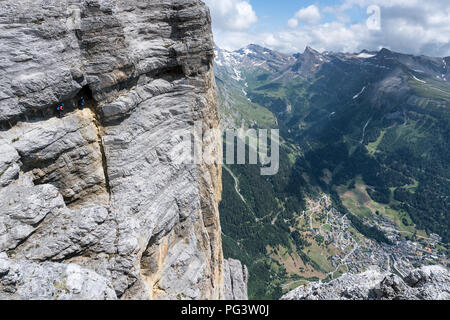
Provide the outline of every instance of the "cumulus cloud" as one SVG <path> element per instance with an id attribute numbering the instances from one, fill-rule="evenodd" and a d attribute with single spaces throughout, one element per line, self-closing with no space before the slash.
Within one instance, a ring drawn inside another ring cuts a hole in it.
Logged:
<path id="1" fill-rule="evenodd" d="M 298 21 L 296 18 L 292 18 L 288 20 L 288 25 L 290 28 L 294 28 L 297 27 L 299 22 Z"/>
<path id="2" fill-rule="evenodd" d="M 222 31 L 241 31 L 249 28 L 258 21 L 257 15 L 248 1 L 242 0 L 203 0 L 209 6 L 212 16 L 214 29 Z"/>
<path id="3" fill-rule="evenodd" d="M 327 23 L 309 33 L 318 47 L 322 47 L 328 50 L 348 51 L 355 52 L 364 49 L 378 49 L 384 47 L 401 52 L 416 54 L 422 54 L 434 56 L 450 56 L 450 2 L 446 0 L 344 0 L 340 5 L 324 8 L 324 12 L 335 14 L 337 23 L 333 26 L 339 30 L 339 34 L 327 29 Z M 354 8 L 366 9 L 374 5 L 379 6 L 381 14 L 379 30 L 370 28 L 365 21 L 348 25 L 348 11 Z M 342 42 L 344 37 L 347 42 Z M 335 36 L 334 41 L 331 34 Z M 294 32 L 299 32 L 298 28 Z"/>
<path id="4" fill-rule="evenodd" d="M 320 11 L 318 7 L 314 5 L 310 5 L 309 7 L 303 8 L 296 12 L 296 13 L 293 18 L 288 21 L 288 25 L 292 28 L 294 28 L 298 26 L 299 22 L 301 22 L 307 24 L 316 24 L 320 21 L 322 17 Z"/>
<path id="5" fill-rule="evenodd" d="M 446 0 L 346 0 L 335 6 L 323 7 L 311 6 L 301 9 L 287 22 L 287 26 L 282 30 L 274 32 L 254 32 L 249 28 L 258 21 L 249 1 L 227 0 L 206 0 L 207 3 L 215 3 L 217 7 L 211 7 L 213 18 L 217 20 L 219 5 L 223 5 L 228 10 L 221 10 L 220 20 L 214 22 L 215 38 L 219 45 L 229 49 L 237 49 L 252 43 L 258 44 L 288 53 L 301 52 L 308 45 L 320 51 L 331 51 L 358 52 L 364 49 L 373 50 L 378 50 L 385 47 L 395 51 L 414 54 L 423 54 L 433 56 L 450 56 L 450 2 Z M 378 5 L 381 11 L 380 30 L 369 28 L 366 22 L 369 16 L 355 23 L 349 23 L 350 10 L 359 8 L 365 12 L 370 5 Z M 236 17 L 243 16 L 242 12 L 246 12 L 254 18 L 249 19 L 241 18 L 249 23 L 235 24 L 234 29 L 227 25 L 233 21 L 240 21 Z M 335 17 L 335 21 L 321 23 L 322 12 Z M 237 3 L 245 3 L 247 10 L 242 10 L 240 15 L 237 7 Z"/>

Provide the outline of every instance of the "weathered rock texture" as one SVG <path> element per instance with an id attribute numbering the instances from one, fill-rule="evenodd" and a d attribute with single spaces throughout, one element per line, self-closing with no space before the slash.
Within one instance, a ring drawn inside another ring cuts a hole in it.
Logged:
<path id="1" fill-rule="evenodd" d="M 247 287 L 248 277 L 248 271 L 246 266 L 242 265 L 240 261 L 232 259 L 226 259 L 224 262 L 225 288 L 225 300 L 248 300 L 248 291 Z"/>
<path id="2" fill-rule="evenodd" d="M 394 274 L 388 273 L 382 273 L 374 269 L 369 270 L 361 274 L 346 274 L 337 279 L 327 283 L 316 283 L 297 288 L 283 296 L 282 300 L 450 300 L 450 273 L 446 268 L 439 266 L 426 266 L 412 271 L 403 279 Z"/>
<path id="3" fill-rule="evenodd" d="M 0 15 L 0 298 L 91 299 L 217 299 L 225 297 L 220 225 L 218 212 L 221 190 L 221 167 L 216 164 L 190 164 L 179 161 L 182 137 L 191 132 L 195 121 L 201 120 L 204 130 L 218 127 L 214 77 L 212 71 L 213 48 L 209 12 L 200 0 L 9 0 L 1 2 Z M 218 149 L 219 137 L 211 136 L 203 141 L 203 149 Z M 55 106 L 65 103 L 64 117 L 58 117 Z M 87 101 L 83 109 L 78 102 L 81 96 Z"/>
<path id="4" fill-rule="evenodd" d="M 58 299 L 62 300 L 71 299 L 89 299 L 93 300 L 108 299 L 117 299 L 116 295 L 110 281 L 91 270 L 83 268 L 75 264 L 66 264 L 50 262 L 38 263 L 30 261 L 22 261 L 18 263 L 8 258 L 5 252 L 0 254 L 0 299 Z"/>

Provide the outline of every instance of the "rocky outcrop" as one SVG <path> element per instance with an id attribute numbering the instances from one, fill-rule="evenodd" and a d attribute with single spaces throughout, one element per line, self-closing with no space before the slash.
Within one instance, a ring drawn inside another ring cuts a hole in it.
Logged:
<path id="1" fill-rule="evenodd" d="M 148 1 L 94 0 L 47 1 L 10 0 L 1 2 L 0 16 L 0 298 L 93 299 L 218 299 L 224 297 L 223 262 L 218 208 L 221 192 L 221 167 L 217 164 L 193 164 L 181 161 L 180 144 L 185 136 L 191 133 L 195 121 L 201 121 L 204 130 L 218 127 L 218 114 L 215 99 L 215 84 L 212 69 L 213 48 L 209 12 L 200 0 L 152 0 Z M 203 138 L 202 149 L 219 151 L 219 136 Z M 63 102 L 65 114 L 59 115 L 55 108 Z M 196 132 L 200 142 L 203 134 Z M 81 97 L 87 102 L 80 106 Z"/>
<path id="2" fill-rule="evenodd" d="M 30 261 L 24 261 L 16 262 L 8 258 L 6 253 L 0 253 L 0 299 L 27 299 L 31 300 L 36 299 L 85 300 L 118 299 L 110 281 L 91 270 L 79 266 L 75 264 L 65 264 L 49 262 L 37 263 Z"/>
<path id="3" fill-rule="evenodd" d="M 225 300 L 248 300 L 248 292 L 247 288 L 248 276 L 248 271 L 246 266 L 242 265 L 240 261 L 233 259 L 226 259 L 224 262 L 225 288 Z"/>
<path id="4" fill-rule="evenodd" d="M 326 55 L 322 54 L 308 46 L 305 49 L 303 54 L 295 54 L 294 56 L 297 60 L 293 66 L 288 69 L 299 75 L 304 78 L 309 79 L 321 68 L 324 63 L 331 61 Z"/>
<path id="5" fill-rule="evenodd" d="M 403 279 L 394 274 L 388 273 L 383 273 L 376 270 L 372 269 L 360 274 L 346 274 L 337 279 L 327 283 L 315 283 L 295 289 L 282 297 L 282 300 L 450 300 L 450 273 L 446 268 L 439 266 L 426 266 L 421 268 L 413 270 Z"/>

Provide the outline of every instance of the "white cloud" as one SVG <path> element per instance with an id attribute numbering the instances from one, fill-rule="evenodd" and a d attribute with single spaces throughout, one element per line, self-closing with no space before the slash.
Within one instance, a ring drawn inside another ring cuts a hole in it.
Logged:
<path id="1" fill-rule="evenodd" d="M 313 5 L 308 6 L 308 7 L 300 9 L 295 15 L 295 19 L 297 19 L 301 22 L 308 24 L 314 24 L 318 23 L 321 19 L 322 17 L 320 11 L 318 7 L 314 5 Z"/>
<path id="2" fill-rule="evenodd" d="M 249 2 L 236 0 L 228 1 L 224 0 L 218 1 L 206 0 L 207 3 L 215 3 L 216 7 L 211 7 L 215 36 L 217 43 L 227 49 L 237 49 L 252 43 L 259 44 L 274 49 L 289 53 L 300 52 L 308 45 L 320 51 L 326 50 L 331 51 L 358 52 L 364 49 L 375 50 L 385 47 L 395 51 L 414 54 L 423 54 L 433 56 L 450 56 L 450 0 L 343 0 L 340 5 L 324 8 L 320 11 L 316 6 L 318 14 L 311 14 L 316 10 L 305 8 L 300 10 L 289 20 L 285 29 L 277 32 L 266 32 L 260 33 L 254 32 L 249 28 L 258 20 Z M 359 7 L 365 12 L 370 5 L 378 5 L 381 9 L 381 30 L 369 30 L 364 19 L 351 25 L 348 10 Z M 335 16 L 336 20 L 332 22 L 320 23 L 321 11 Z M 254 15 L 251 23 L 236 23 L 246 10 L 250 16 Z M 239 28 L 230 28 L 225 21 L 232 16 L 236 17 L 231 19 Z M 238 14 L 237 4 L 245 2 L 247 9 Z M 224 9 L 218 14 L 221 5 Z M 217 21 L 217 15 L 223 18 Z"/>
<path id="3" fill-rule="evenodd" d="M 314 5 L 310 5 L 310 6 L 301 9 L 295 13 L 294 17 L 288 20 L 288 25 L 290 28 L 294 28 L 298 27 L 300 21 L 301 22 L 305 24 L 317 24 L 322 18 L 322 16 L 318 7 Z"/>
<path id="4" fill-rule="evenodd" d="M 213 29 L 221 31 L 241 31 L 249 29 L 252 25 L 258 21 L 256 14 L 249 2 L 245 0 L 204 0 L 210 9 L 213 22 Z"/>
<path id="5" fill-rule="evenodd" d="M 299 22 L 298 21 L 296 18 L 292 18 L 288 20 L 288 26 L 291 28 L 295 28 L 297 27 Z"/>
<path id="6" fill-rule="evenodd" d="M 244 47 L 252 43 L 262 43 L 260 40 L 261 35 L 259 34 L 255 35 L 251 35 L 251 34 L 245 31 L 232 31 L 214 30 L 214 39 L 217 45 L 219 45 L 222 49 L 233 50 L 239 49 Z"/>

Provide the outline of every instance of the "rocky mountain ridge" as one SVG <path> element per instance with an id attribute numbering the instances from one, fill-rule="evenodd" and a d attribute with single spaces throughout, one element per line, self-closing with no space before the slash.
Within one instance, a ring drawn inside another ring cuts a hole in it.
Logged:
<path id="1" fill-rule="evenodd" d="M 375 269 L 370 269 L 363 273 L 359 274 L 347 274 L 339 278 L 328 283 L 316 283 L 297 288 L 283 296 L 282 300 L 450 300 L 450 274 L 448 270 L 439 266 L 426 266 L 412 271 L 403 279 L 395 274 L 382 272 Z"/>
<path id="2" fill-rule="evenodd" d="M 234 51 L 230 51 L 215 47 L 216 54 L 215 63 L 220 67 L 232 67 L 232 73 L 239 73 L 240 67 L 251 68 L 257 68 L 264 69 L 273 73 L 270 80 L 275 81 L 285 78 L 290 79 L 298 77 L 308 79 L 315 73 L 319 71 L 324 64 L 349 63 L 358 63 L 362 65 L 373 65 L 381 68 L 387 61 L 392 60 L 391 66 L 396 61 L 419 74 L 425 74 L 441 81 L 450 81 L 450 68 L 448 64 L 450 61 L 450 57 L 439 57 L 417 56 L 394 52 L 388 49 L 384 48 L 378 51 L 372 51 L 364 50 L 358 53 L 329 52 L 329 51 L 320 52 L 308 46 L 305 49 L 303 53 L 298 53 L 290 55 L 256 45 L 252 44 L 244 48 Z"/>

